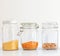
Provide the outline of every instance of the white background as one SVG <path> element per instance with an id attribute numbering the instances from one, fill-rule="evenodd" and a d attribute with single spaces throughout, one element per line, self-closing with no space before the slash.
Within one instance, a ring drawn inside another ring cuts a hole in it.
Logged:
<path id="1" fill-rule="evenodd" d="M 60 27 L 60 0 L 0 0 L 0 47 L 2 44 L 2 29 L 1 31 L 2 27 L 2 21 L 5 20 L 16 20 L 19 22 L 17 23 L 26 22 L 37 22 L 40 26 L 41 29 L 41 23 L 44 22 L 52 22 L 50 21 L 54 22 L 52 21 L 57 22 L 58 22 L 59 26 L 59 29 Z M 40 42 L 41 38 L 40 34 L 38 39 L 39 43 L 41 42 L 41 40 Z M 60 29 L 59 30 L 59 40 L 60 38 Z M 59 48 L 60 46 L 60 39 L 59 41 Z M 40 47 L 41 44 L 39 44 L 39 46 Z M 40 29 L 39 31 L 41 31 Z"/>

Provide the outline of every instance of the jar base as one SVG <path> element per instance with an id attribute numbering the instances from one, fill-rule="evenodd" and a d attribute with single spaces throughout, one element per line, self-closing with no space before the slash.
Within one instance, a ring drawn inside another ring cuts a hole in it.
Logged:
<path id="1" fill-rule="evenodd" d="M 49 49 L 44 49 L 43 47 L 43 50 L 57 50 L 57 48 Z"/>
<path id="2" fill-rule="evenodd" d="M 25 50 L 37 50 L 35 49 L 22 49 Z"/>
<path id="3" fill-rule="evenodd" d="M 14 51 L 19 49 L 10 49 L 12 50 L 3 49 L 3 51 Z"/>

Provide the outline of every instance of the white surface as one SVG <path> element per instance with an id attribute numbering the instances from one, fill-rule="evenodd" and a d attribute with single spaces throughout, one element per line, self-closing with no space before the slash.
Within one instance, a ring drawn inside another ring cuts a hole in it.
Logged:
<path id="1" fill-rule="evenodd" d="M 26 22 L 37 22 L 40 26 L 41 29 L 41 23 L 43 22 L 47 22 L 51 21 L 49 22 L 53 21 L 58 22 L 59 26 L 59 42 L 58 40 L 59 44 L 58 42 L 60 48 L 60 0 L 0 0 L 0 48 L 2 44 L 2 29 L 1 31 L 2 27 L 2 21 L 5 20 L 16 20 L 19 22 L 17 23 Z M 40 42 L 41 38 L 41 34 L 40 33 L 42 32 L 39 32 L 39 38 L 38 36 L 39 46 L 40 48 L 41 44 L 41 40 Z M 39 31 L 41 31 L 40 29 Z"/>
<path id="2" fill-rule="evenodd" d="M 12 51 L 4 51 L 0 50 L 0 56 L 60 56 L 60 50 L 33 50 L 27 51 L 29 50 L 24 50 Z"/>

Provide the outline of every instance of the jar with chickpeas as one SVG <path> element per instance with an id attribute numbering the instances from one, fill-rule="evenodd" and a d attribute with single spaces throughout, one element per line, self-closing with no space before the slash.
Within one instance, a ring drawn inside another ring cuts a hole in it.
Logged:
<path id="1" fill-rule="evenodd" d="M 48 23 L 42 23 L 42 48 L 48 50 L 57 49 L 58 47 L 58 24 L 55 22 L 52 23 L 52 22 Z"/>

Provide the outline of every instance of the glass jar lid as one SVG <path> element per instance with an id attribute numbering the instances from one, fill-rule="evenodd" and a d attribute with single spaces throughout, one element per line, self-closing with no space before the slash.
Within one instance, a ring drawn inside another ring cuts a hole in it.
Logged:
<path id="1" fill-rule="evenodd" d="M 18 22 L 16 21 L 3 21 L 3 24 L 16 24 Z"/>
<path id="2" fill-rule="evenodd" d="M 35 29 L 39 28 L 38 24 L 36 23 L 21 23 L 22 27 L 20 28 L 27 28 L 31 29 L 32 28 L 37 28 Z"/>
<path id="3" fill-rule="evenodd" d="M 42 23 L 42 29 L 51 29 L 56 28 L 54 29 L 58 28 L 58 23 L 54 22 L 50 22 L 48 23 Z"/>

